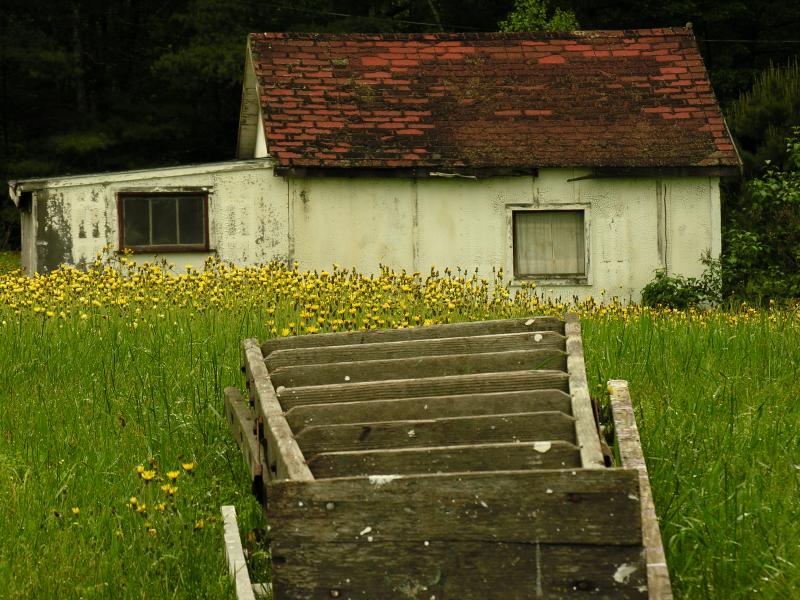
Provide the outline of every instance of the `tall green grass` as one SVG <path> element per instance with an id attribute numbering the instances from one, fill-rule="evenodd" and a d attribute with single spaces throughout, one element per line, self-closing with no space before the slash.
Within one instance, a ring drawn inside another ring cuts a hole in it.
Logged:
<path id="1" fill-rule="evenodd" d="M 251 498 L 242 460 L 222 418 L 222 387 L 241 384 L 239 341 L 248 336 L 267 338 L 270 318 L 280 327 L 297 316 L 286 312 L 270 317 L 265 311 L 154 312 L 136 327 L 125 317 L 91 313 L 87 320 L 13 316 L 0 307 L 0 598 L 233 598 L 224 561 L 221 524 L 213 521 L 221 504 L 236 504 L 243 531 L 260 524 L 260 509 Z M 628 320 L 599 317 L 584 322 L 588 375 L 599 392 L 610 377 L 630 380 L 674 584 L 678 598 L 791 598 L 800 587 L 800 440 L 798 318 L 783 314 L 771 325 L 766 314 L 749 322 L 732 323 L 723 315 L 706 325 L 667 318 Z M 160 475 L 188 460 L 197 463 L 195 475 L 181 474 L 173 507 L 147 518 L 128 506 L 130 495 L 150 504 L 164 499 L 157 482 L 145 484 L 133 470 L 153 457 Z M 145 521 L 158 531 L 150 536 Z"/>

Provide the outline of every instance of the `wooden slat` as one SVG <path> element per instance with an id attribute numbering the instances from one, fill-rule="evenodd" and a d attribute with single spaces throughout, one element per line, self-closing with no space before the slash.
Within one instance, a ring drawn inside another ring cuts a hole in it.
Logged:
<path id="1" fill-rule="evenodd" d="M 537 442 L 483 444 L 419 448 L 338 452 L 325 452 L 316 455 L 309 460 L 309 467 L 316 478 L 345 477 L 374 474 L 416 474 L 421 473 L 472 472 L 503 470 L 555 469 L 581 466 L 578 446 L 563 441 L 541 441 Z"/>
<path id="2" fill-rule="evenodd" d="M 408 379 L 413 378 L 498 372 L 546 369 L 566 371 L 567 364 L 566 353 L 555 349 L 537 349 L 490 353 L 376 360 L 315 365 L 284 366 L 271 371 L 272 385 L 289 387 L 332 384 L 337 383 Z"/>
<path id="3" fill-rule="evenodd" d="M 310 457 L 321 452 L 363 450 L 386 448 L 400 448 L 506 442 L 520 442 L 554 440 L 575 441 L 574 418 L 559 412 L 543 412 L 503 415 L 492 415 L 425 420 L 393 421 L 345 425 L 315 426 L 305 428 L 295 437 L 305 456 Z"/>
<path id="4" fill-rule="evenodd" d="M 225 552 L 228 564 L 229 574 L 233 582 L 237 600 L 255 600 L 255 595 L 250 580 L 246 562 L 243 551 L 237 523 L 235 507 L 231 505 L 226 505 L 221 507 L 224 531 Z"/>
<path id="5" fill-rule="evenodd" d="M 264 468 L 259 444 L 255 432 L 255 422 L 250 408 L 237 388 L 227 387 L 224 391 L 224 408 L 229 427 L 234 438 L 241 449 L 247 467 L 253 480 L 264 476 Z"/>
<path id="6" fill-rule="evenodd" d="M 403 329 L 389 329 L 369 331 L 357 331 L 322 334 L 310 336 L 297 336 L 268 340 L 262 344 L 262 352 L 266 355 L 275 350 L 291 348 L 301 348 L 372 343 L 411 340 L 527 332 L 534 331 L 555 331 L 563 334 L 565 324 L 559 319 L 552 317 L 529 317 L 531 318 L 495 320 L 453 324 L 436 325 Z"/>
<path id="7" fill-rule="evenodd" d="M 313 476 L 307 465 L 306 460 L 292 432 L 283 416 L 276 416 L 266 419 L 265 433 L 267 446 L 267 459 L 270 473 L 268 479 L 303 481 L 313 481 Z"/>
<path id="8" fill-rule="evenodd" d="M 299 481 L 312 481 L 313 477 L 307 465 L 304 457 L 283 415 L 283 411 L 274 390 L 257 339 L 248 339 L 243 342 L 245 369 L 248 386 L 255 412 L 255 418 L 263 418 L 267 453 L 267 479 L 289 479 Z"/>
<path id="9" fill-rule="evenodd" d="M 566 344 L 568 355 L 569 389 L 572 400 L 572 413 L 576 420 L 575 424 L 578 445 L 581 449 L 583 467 L 590 469 L 605 469 L 605 464 L 587 382 L 582 342 L 580 321 L 574 313 L 567 314 L 565 326 Z"/>
<path id="10" fill-rule="evenodd" d="M 266 358 L 268 369 L 273 370 L 279 367 L 306 364 L 323 364 L 364 360 L 374 360 L 475 353 L 480 352 L 500 352 L 509 350 L 554 348 L 560 350 L 565 350 L 565 337 L 554 331 L 486 335 L 364 344 L 353 344 L 336 346 L 286 349 L 273 351 Z"/>
<path id="11" fill-rule="evenodd" d="M 253 338 L 242 341 L 245 375 L 251 401 L 253 402 L 256 418 L 261 417 L 265 418 L 273 416 L 282 415 L 283 411 L 277 397 L 269 376 L 258 341 Z"/>
<path id="12" fill-rule="evenodd" d="M 310 543 L 301 545 L 280 541 L 272 542 L 271 549 L 274 562 L 272 575 L 275 598 L 282 600 L 329 600 L 333 598 L 396 600 L 403 599 L 485 600 L 490 598 L 508 600 L 583 598 L 599 598 L 619 600 L 647 598 L 640 546 L 627 546 L 529 543 L 477 542 L 454 539 L 424 542 L 381 541 L 379 536 L 357 535 L 353 539 L 339 543 Z M 622 565 L 635 569 L 627 578 L 614 577 Z"/>
<path id="13" fill-rule="evenodd" d="M 627 382 L 623 380 L 613 380 L 608 382 L 616 437 L 623 467 L 636 469 L 639 474 L 643 538 L 646 554 L 648 588 L 651 600 L 673 600 L 671 584 L 647 470 Z"/>
<path id="14" fill-rule="evenodd" d="M 510 471 L 403 476 L 379 476 L 317 480 L 313 482 L 284 481 L 268 484 L 268 516 L 273 540 L 283 543 L 368 542 L 365 530 L 378 542 L 416 542 L 422 551 L 425 542 L 461 540 L 500 542 L 617 545 L 641 545 L 641 518 L 639 502 L 638 471 L 630 469 L 608 469 L 604 470 L 568 469 L 564 470 Z"/>
<path id="15" fill-rule="evenodd" d="M 295 406 L 318 403 L 342 402 L 465 394 L 544 389 L 568 391 L 569 376 L 561 371 L 540 370 L 542 371 L 516 371 L 500 373 L 422 378 L 413 380 L 395 380 L 287 388 L 279 387 L 277 391 L 280 402 L 284 409 L 288 410 Z"/>
<path id="16" fill-rule="evenodd" d="M 571 414 L 571 402 L 567 393 L 555 390 L 534 390 L 526 391 L 441 396 L 339 403 L 314 404 L 294 407 L 284 414 L 295 435 L 306 426 L 372 422 L 384 420 L 390 421 L 420 418 L 437 418 L 525 412 L 558 411 Z"/>

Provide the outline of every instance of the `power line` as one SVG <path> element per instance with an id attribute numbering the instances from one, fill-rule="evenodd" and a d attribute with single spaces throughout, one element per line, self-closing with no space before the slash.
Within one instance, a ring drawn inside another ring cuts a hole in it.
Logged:
<path id="1" fill-rule="evenodd" d="M 700 38 L 700 41 L 706 43 L 753 43 L 776 44 L 800 44 L 800 40 L 768 40 L 746 39 L 706 39 Z"/>

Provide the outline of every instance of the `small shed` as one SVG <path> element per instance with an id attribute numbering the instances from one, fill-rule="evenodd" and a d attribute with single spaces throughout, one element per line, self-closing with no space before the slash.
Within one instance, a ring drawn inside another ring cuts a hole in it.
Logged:
<path id="1" fill-rule="evenodd" d="M 607 293 L 635 299 L 657 269 L 693 277 L 702 272 L 701 255 L 721 252 L 720 178 L 738 175 L 740 162 L 714 95 L 691 29 L 666 29 L 561 33 L 359 34 L 355 35 L 260 33 L 248 37 L 236 161 L 222 163 L 10 182 L 11 193 L 22 214 L 23 265 L 31 273 L 91 260 L 103 247 L 132 250 L 140 261 L 161 256 L 178 265 L 200 265 L 211 255 L 245 265 L 273 260 L 298 262 L 301 268 L 324 269 L 334 263 L 372 273 L 382 265 L 420 272 L 437 265 L 489 272 L 501 266 L 516 285 L 535 280 L 546 292 L 565 297 Z"/>

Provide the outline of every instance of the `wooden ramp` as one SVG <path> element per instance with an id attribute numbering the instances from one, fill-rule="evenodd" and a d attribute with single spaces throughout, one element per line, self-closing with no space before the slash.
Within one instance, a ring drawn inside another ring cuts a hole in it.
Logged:
<path id="1" fill-rule="evenodd" d="M 565 320 L 541 317 L 368 332 L 351 332 L 243 342 L 244 366 L 249 402 L 234 388 L 225 389 L 226 414 L 252 475 L 254 493 L 264 503 L 272 556 L 272 582 L 274 599 L 505 599 L 582 597 L 605 598 L 646 598 L 648 594 L 639 469 L 606 467 L 587 386 L 579 321 L 571 315 Z"/>

